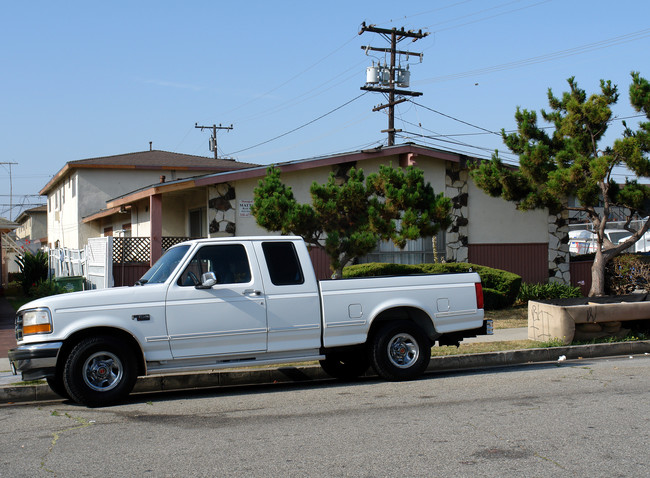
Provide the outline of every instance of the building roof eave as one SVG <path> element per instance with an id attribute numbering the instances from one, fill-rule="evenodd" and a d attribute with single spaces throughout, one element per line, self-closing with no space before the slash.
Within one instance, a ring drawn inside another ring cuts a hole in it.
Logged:
<path id="1" fill-rule="evenodd" d="M 85 169 L 137 170 L 174 171 L 196 171 L 211 172 L 228 171 L 257 166 L 251 163 L 241 163 L 236 161 L 184 154 L 158 150 L 144 151 L 71 161 L 67 162 L 48 182 L 38 193 L 45 196 L 53 187 L 74 170 Z"/>
<path id="2" fill-rule="evenodd" d="M 100 219 L 114 215 L 120 213 L 122 207 L 116 206 L 118 207 L 113 207 L 102 210 L 90 215 L 83 218 L 82 219 L 81 223 L 86 224 L 94 221 Z"/>
<path id="3" fill-rule="evenodd" d="M 306 170 L 324 166 L 361 161 L 372 158 L 394 156 L 411 153 L 416 159 L 420 154 L 446 161 L 461 163 L 463 156 L 459 154 L 425 147 L 410 143 L 401 145 L 375 148 L 348 153 L 298 160 L 274 164 L 283 172 L 288 172 Z M 162 186 L 159 184 L 143 188 L 126 195 L 107 201 L 107 207 L 119 207 L 158 194 L 189 189 L 245 179 L 252 179 L 265 176 L 268 165 L 208 174 L 203 176 L 189 179 L 180 179 Z"/>

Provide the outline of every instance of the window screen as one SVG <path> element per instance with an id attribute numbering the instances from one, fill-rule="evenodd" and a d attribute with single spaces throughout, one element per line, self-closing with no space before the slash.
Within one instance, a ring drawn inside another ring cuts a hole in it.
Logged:
<path id="1" fill-rule="evenodd" d="M 304 278 L 297 255 L 294 244 L 290 242 L 264 242 L 262 247 L 272 283 L 277 286 L 303 284 Z"/>

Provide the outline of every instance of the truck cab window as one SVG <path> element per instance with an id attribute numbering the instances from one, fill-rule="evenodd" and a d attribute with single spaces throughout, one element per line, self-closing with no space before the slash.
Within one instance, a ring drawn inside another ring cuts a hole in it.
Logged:
<path id="1" fill-rule="evenodd" d="M 198 284 L 202 275 L 207 272 L 214 272 L 217 278 L 218 284 L 247 283 L 251 281 L 251 272 L 247 254 L 243 245 L 239 244 L 231 244 L 227 245 L 215 245 L 205 246 L 199 249 L 179 278 L 178 285 L 183 286 L 194 286 Z"/>
<path id="2" fill-rule="evenodd" d="M 263 242 L 262 247 L 272 283 L 277 286 L 303 284 L 304 278 L 297 254 L 293 243 L 289 242 Z"/>

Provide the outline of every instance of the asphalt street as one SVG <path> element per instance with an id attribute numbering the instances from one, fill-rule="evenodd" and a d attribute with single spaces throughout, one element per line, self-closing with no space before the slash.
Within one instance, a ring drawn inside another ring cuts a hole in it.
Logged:
<path id="1" fill-rule="evenodd" d="M 120 405 L 92 410 L 66 401 L 1 406 L 0 477 L 78 476 L 99 477 L 245 476 L 256 477 L 284 476 L 371 477 L 397 476 L 518 477 L 583 477 L 587 478 L 647 476 L 650 463 L 650 400 L 650 357 L 641 356 L 523 365 L 490 369 L 432 373 L 417 381 L 393 383 L 367 377 L 348 384 L 329 380 L 306 384 L 274 384 L 136 395 Z"/>

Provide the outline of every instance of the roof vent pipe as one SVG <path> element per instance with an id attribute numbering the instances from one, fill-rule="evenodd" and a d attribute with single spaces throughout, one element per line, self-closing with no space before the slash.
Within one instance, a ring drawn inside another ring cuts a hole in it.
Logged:
<path id="1" fill-rule="evenodd" d="M 150 141 L 149 144 L 150 148 L 149 151 L 152 151 L 152 141 Z"/>

